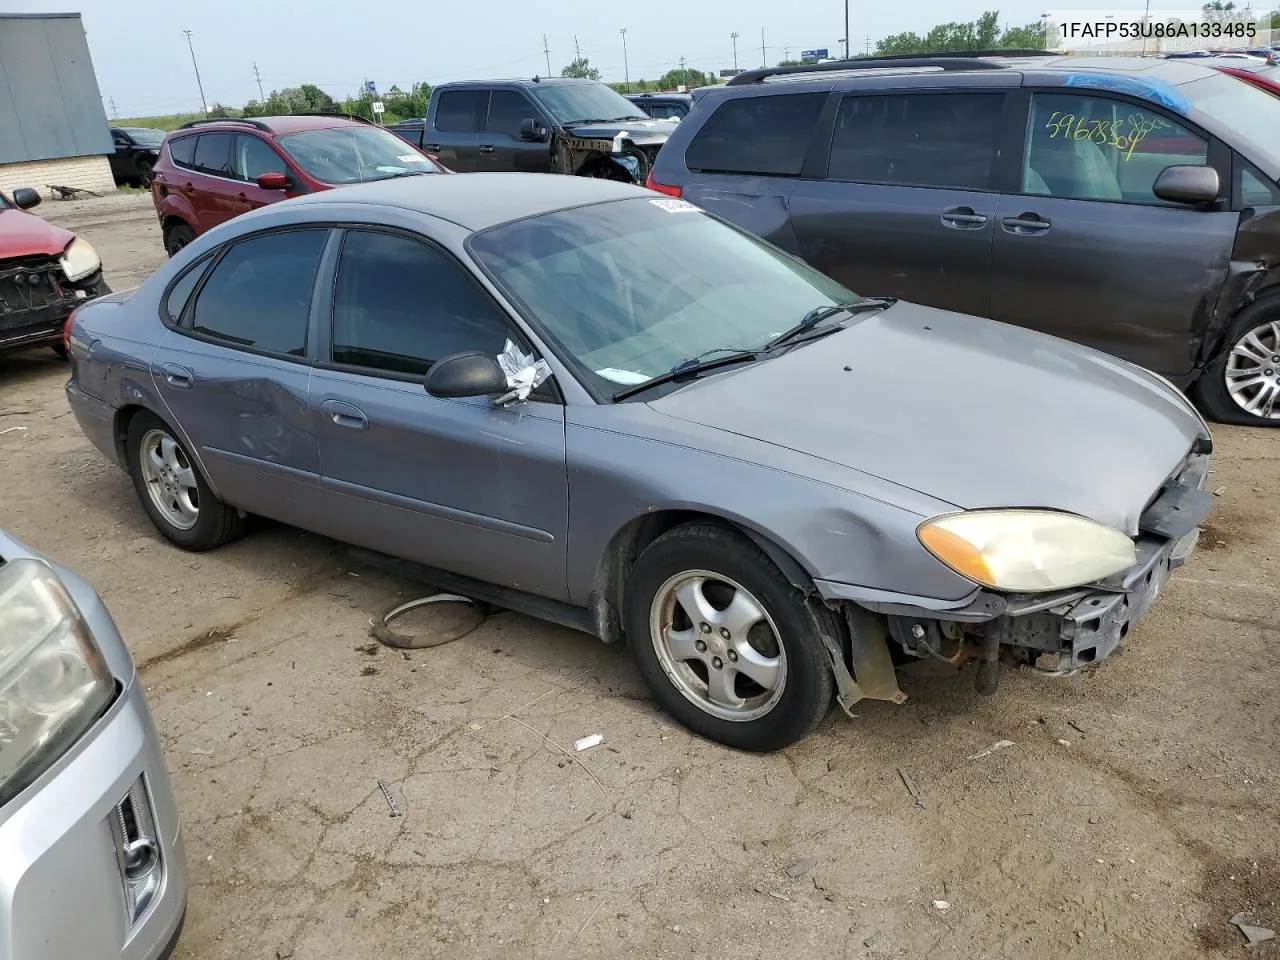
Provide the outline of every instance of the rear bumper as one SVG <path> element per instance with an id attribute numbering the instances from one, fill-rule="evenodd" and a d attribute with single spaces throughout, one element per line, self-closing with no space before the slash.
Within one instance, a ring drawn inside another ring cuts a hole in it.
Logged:
<path id="1" fill-rule="evenodd" d="M 118 466 L 122 466 L 114 432 L 115 428 L 116 408 L 105 402 L 89 395 L 80 388 L 73 378 L 64 385 L 69 405 L 79 425 L 86 436 L 107 459 Z"/>
<path id="2" fill-rule="evenodd" d="M 0 812 L 0 960 L 159 960 L 171 954 L 184 919 L 187 894 L 187 874 L 177 809 L 159 741 L 140 690 L 135 681 L 73 750 Z M 149 801 L 160 857 L 158 888 L 146 908 L 132 921 L 128 914 L 124 878 L 111 825 L 117 806 L 140 778 Z"/>

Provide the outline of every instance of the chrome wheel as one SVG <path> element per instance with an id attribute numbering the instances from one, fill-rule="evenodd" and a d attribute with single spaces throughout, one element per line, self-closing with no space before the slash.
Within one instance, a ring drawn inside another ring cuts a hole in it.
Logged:
<path id="1" fill-rule="evenodd" d="M 178 530 L 189 530 L 195 526 L 199 518 L 199 494 L 195 473 L 180 445 L 164 430 L 152 429 L 143 435 L 139 448 L 139 466 L 143 481 L 152 502 L 164 519 Z"/>
<path id="2" fill-rule="evenodd" d="M 1231 349 L 1224 371 L 1226 388 L 1233 401 L 1246 413 L 1265 419 L 1280 419 L 1280 320 L 1263 323 L 1244 334 Z"/>
<path id="3" fill-rule="evenodd" d="M 685 571 L 666 580 L 655 593 L 650 612 L 650 635 L 658 660 L 667 676 L 681 694 L 705 712 L 725 720 L 742 722 L 754 720 L 770 712 L 777 704 L 785 687 L 787 672 L 786 654 L 771 616 L 749 591 L 726 577 L 703 570 Z"/>

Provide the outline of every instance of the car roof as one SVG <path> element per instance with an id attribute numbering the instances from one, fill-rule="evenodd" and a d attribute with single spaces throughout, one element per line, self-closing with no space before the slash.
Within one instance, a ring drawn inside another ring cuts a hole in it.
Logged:
<path id="1" fill-rule="evenodd" d="M 369 124 L 339 116 L 296 115 L 244 118 L 222 118 L 196 122 L 196 126 L 183 126 L 174 131 L 173 135 L 214 131 L 228 131 L 243 132 L 249 129 L 255 129 L 278 136 L 282 136 L 305 131 L 350 126 L 365 126 Z"/>
<path id="2" fill-rule="evenodd" d="M 484 80 L 469 80 L 451 81 L 437 85 L 434 89 L 475 86 L 482 87 L 507 84 L 526 85 L 601 85 L 603 82 L 582 78 L 548 77 L 539 77 L 529 78 L 504 78 Z"/>
<path id="3" fill-rule="evenodd" d="M 499 224 L 578 206 L 623 199 L 654 195 L 638 186 L 603 179 L 528 173 L 495 173 L 464 174 L 455 176 L 420 176 L 388 179 L 305 195 L 292 200 L 286 205 L 272 205 L 277 210 L 332 204 L 360 203 L 402 208 L 452 222 L 468 230 L 477 231 Z"/>

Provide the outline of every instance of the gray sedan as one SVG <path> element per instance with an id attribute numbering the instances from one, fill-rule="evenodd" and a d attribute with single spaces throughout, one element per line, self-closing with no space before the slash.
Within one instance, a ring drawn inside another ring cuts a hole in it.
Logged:
<path id="1" fill-rule="evenodd" d="M 82 306 L 71 321 L 69 400 L 86 435 L 131 476 L 142 505 L 160 532 L 183 549 L 208 550 L 238 535 L 248 514 L 264 515 L 392 557 L 425 581 L 629 644 L 639 670 L 665 708 L 695 732 L 741 749 L 776 750 L 808 734 L 837 701 L 847 709 L 863 697 L 903 701 L 894 664 L 914 658 L 977 659 L 977 688 L 994 693 L 1002 663 L 1068 675 L 1113 653 L 1193 547 L 1211 497 L 1203 491 L 1212 443 L 1206 423 L 1167 381 L 1125 362 L 1028 330 L 905 303 L 862 298 L 773 247 L 685 202 L 626 185 L 588 179 L 492 174 L 385 181 L 275 204 L 205 233 L 136 290 Z"/>

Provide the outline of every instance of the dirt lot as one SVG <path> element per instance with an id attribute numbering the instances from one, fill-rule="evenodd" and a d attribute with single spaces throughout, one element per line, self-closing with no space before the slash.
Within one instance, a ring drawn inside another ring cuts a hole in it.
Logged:
<path id="1" fill-rule="evenodd" d="M 148 523 L 125 476 L 104 462 L 81 435 L 61 393 L 66 369 L 47 350 L 0 358 L 0 431 L 0 466 L 0 524 L 81 572 L 99 588 L 130 643 L 163 734 L 185 824 L 192 881 L 188 922 L 177 959 L 446 957 L 1182 957 L 1280 956 L 1276 941 L 1247 951 L 1228 918 L 1243 910 L 1254 922 L 1280 929 L 1280 475 L 1280 434 L 1218 428 L 1213 488 L 1226 485 L 1201 548 L 1118 656 L 1088 675 L 1060 681 L 1008 673 L 996 698 L 976 697 L 970 675 L 917 667 L 902 676 L 907 705 L 863 704 L 855 721 L 834 713 L 813 738 L 778 756 L 739 755 L 672 726 L 642 689 L 623 650 L 512 614 L 494 616 L 464 640 L 429 651 L 363 653 L 370 615 L 422 590 L 354 566 L 340 545 L 269 524 L 219 553 L 188 556 L 166 545 Z M 97 244 L 117 290 L 139 282 L 164 257 L 148 198 L 134 196 L 38 208 Z M 558 748 L 596 731 L 605 743 L 572 761 Z M 385 780 L 403 816 L 392 817 L 377 780 Z M 1015 745 L 975 760 L 968 757 L 1005 738 Z M 908 775 L 923 804 L 915 805 L 899 771 Z"/>

